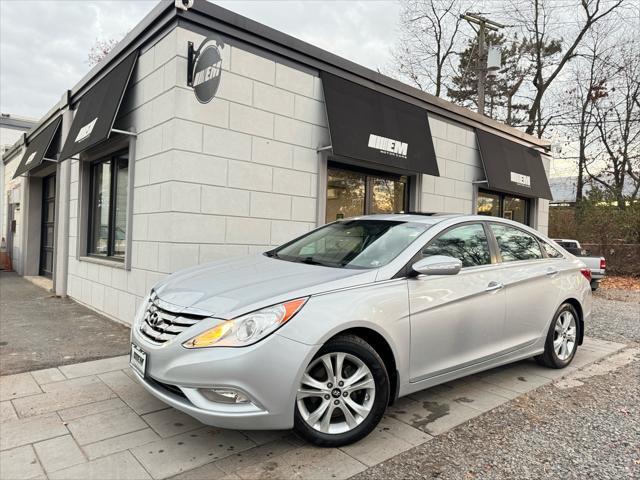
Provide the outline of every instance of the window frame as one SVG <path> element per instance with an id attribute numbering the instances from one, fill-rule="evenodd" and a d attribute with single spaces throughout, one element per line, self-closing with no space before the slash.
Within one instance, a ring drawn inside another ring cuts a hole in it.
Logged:
<path id="1" fill-rule="evenodd" d="M 325 210 L 323 222 L 325 225 L 340 219 L 327 220 L 326 216 L 327 192 L 330 173 L 330 170 L 339 170 L 359 174 L 364 176 L 364 212 L 360 215 L 371 215 L 372 199 L 373 179 L 377 178 L 396 181 L 404 183 L 405 191 L 403 202 L 403 212 L 409 212 L 412 192 L 414 187 L 413 182 L 413 176 L 406 174 L 399 174 L 348 165 L 329 160 L 326 169 L 325 190 L 324 196 Z M 406 181 L 402 182 L 402 177 L 406 177 Z"/>
<path id="2" fill-rule="evenodd" d="M 87 256 L 96 258 L 113 260 L 119 262 L 124 262 L 127 251 L 126 245 L 124 255 L 120 256 L 115 254 L 115 230 L 117 199 L 117 178 L 120 167 L 121 168 L 119 164 L 123 156 L 127 155 L 127 178 L 130 161 L 128 157 L 128 151 L 124 149 L 112 153 L 99 159 L 92 161 L 89 166 L 89 197 L 87 231 Z M 95 193 L 95 172 L 98 167 L 110 161 L 109 182 L 109 193 L 110 195 L 109 204 L 107 234 L 107 252 L 105 255 L 93 252 L 93 236 L 95 225 L 94 205 Z"/>
<path id="3" fill-rule="evenodd" d="M 131 271 L 132 253 L 133 212 L 136 154 L 136 136 L 116 135 L 111 139 L 79 154 L 79 158 L 70 160 L 72 164 L 72 169 L 78 168 L 78 195 L 76 204 L 77 214 L 77 232 L 75 250 L 75 257 L 77 261 L 99 264 Z M 127 201 L 125 212 L 125 245 L 124 262 L 122 257 L 109 257 L 102 255 L 89 255 L 88 250 L 90 225 L 89 220 L 91 181 L 90 171 L 92 163 L 124 151 L 128 152 Z"/>
<path id="4" fill-rule="evenodd" d="M 523 200 L 525 205 L 525 222 L 521 224 L 528 226 L 531 226 L 532 214 L 531 216 L 532 208 L 532 199 L 520 195 L 482 188 L 479 188 L 476 197 L 474 210 L 476 215 L 479 215 L 478 210 L 478 203 L 479 199 L 482 194 L 497 195 L 499 204 L 499 215 L 496 217 L 489 215 L 485 215 L 489 218 L 504 218 L 504 208 L 505 198 L 507 196 Z M 510 220 L 515 221 L 517 220 L 507 219 Z"/>

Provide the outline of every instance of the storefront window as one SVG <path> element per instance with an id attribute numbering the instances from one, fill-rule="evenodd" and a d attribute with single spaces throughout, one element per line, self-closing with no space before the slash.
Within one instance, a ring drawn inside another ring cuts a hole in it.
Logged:
<path id="1" fill-rule="evenodd" d="M 504 206 L 503 217 L 525 224 L 527 223 L 527 200 L 517 197 L 506 195 L 505 194 L 503 204 Z"/>
<path id="2" fill-rule="evenodd" d="M 400 212 L 405 210 L 405 195 L 406 181 L 381 178 L 372 178 L 372 198 L 371 213 L 387 213 Z"/>
<path id="3" fill-rule="evenodd" d="M 496 216 L 500 216 L 500 195 L 486 192 L 479 192 L 478 197 L 477 208 L 477 212 L 479 215 Z"/>
<path id="4" fill-rule="evenodd" d="M 109 214 L 111 202 L 111 190 L 110 186 L 111 172 L 111 161 L 105 161 L 93 165 L 91 173 L 92 177 L 92 197 L 91 222 L 92 228 L 90 246 L 90 253 L 100 255 L 107 255 L 108 245 Z"/>
<path id="5" fill-rule="evenodd" d="M 128 179 L 128 157 L 126 153 L 96 162 L 91 166 L 91 201 L 89 213 L 90 229 L 88 247 L 88 254 L 111 257 L 123 258 L 125 253 L 126 229 L 126 214 Z"/>
<path id="6" fill-rule="evenodd" d="M 525 224 L 529 224 L 529 212 L 530 200 L 520 197 L 495 192 L 481 191 L 478 192 L 477 207 L 477 214 L 490 216 L 501 217 L 509 219 Z"/>
<path id="7" fill-rule="evenodd" d="M 402 212 L 406 210 L 408 196 L 407 187 L 407 178 L 403 176 L 393 177 L 382 174 L 378 175 L 353 171 L 331 166 L 328 170 L 326 214 L 326 222 L 329 223 L 339 219 L 352 217 L 366 214 Z"/>
<path id="8" fill-rule="evenodd" d="M 327 223 L 343 218 L 347 218 L 364 214 L 365 208 L 365 193 L 366 177 L 364 174 L 338 169 L 328 169 L 328 175 L 327 194 L 326 215 Z"/>

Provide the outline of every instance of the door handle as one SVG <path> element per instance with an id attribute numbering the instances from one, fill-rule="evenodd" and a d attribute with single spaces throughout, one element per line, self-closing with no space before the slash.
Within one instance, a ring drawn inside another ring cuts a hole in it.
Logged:
<path id="1" fill-rule="evenodd" d="M 502 283 L 491 281 L 485 289 L 485 292 L 489 292 L 501 290 L 504 286 Z"/>
<path id="2" fill-rule="evenodd" d="M 546 270 L 545 275 L 551 277 L 558 275 L 559 271 L 555 269 L 551 268 L 550 268 Z"/>

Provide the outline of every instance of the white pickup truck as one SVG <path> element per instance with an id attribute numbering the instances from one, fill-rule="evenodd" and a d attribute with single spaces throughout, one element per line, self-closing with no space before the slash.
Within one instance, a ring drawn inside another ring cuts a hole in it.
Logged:
<path id="1" fill-rule="evenodd" d="M 581 259 L 590 270 L 591 272 L 591 287 L 593 291 L 597 290 L 601 281 L 605 276 L 606 264 L 606 259 L 601 256 L 589 256 L 587 251 L 581 247 L 580 243 L 576 240 L 570 239 L 555 239 L 553 240 L 570 253 Z"/>

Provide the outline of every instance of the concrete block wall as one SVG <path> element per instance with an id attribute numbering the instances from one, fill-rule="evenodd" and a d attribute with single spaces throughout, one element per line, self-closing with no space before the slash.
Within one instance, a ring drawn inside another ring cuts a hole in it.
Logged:
<path id="1" fill-rule="evenodd" d="M 475 214 L 474 193 L 479 187 L 472 182 L 486 179 L 477 144 L 475 130 L 434 114 L 429 114 L 429 123 L 433 139 L 439 169 L 440 177 L 435 177 L 423 174 L 422 185 L 421 210 L 449 213 Z M 549 201 L 542 199 L 533 199 L 531 202 L 533 227 L 544 234 L 548 233 Z M 543 155 L 543 163 L 548 177 L 550 170 L 550 158 Z"/>
<path id="2" fill-rule="evenodd" d="M 80 208 L 80 163 L 72 160 L 69 211 L 70 218 L 68 296 L 110 317 L 125 323 L 131 323 L 137 308 L 153 284 L 163 278 L 169 270 L 160 271 L 158 258 L 160 249 L 158 242 L 147 242 L 148 220 L 144 213 L 154 205 L 160 208 L 161 198 L 159 186 L 156 190 L 145 188 L 149 183 L 149 166 L 151 158 L 158 159 L 158 168 L 166 168 L 159 157 L 166 152 L 170 153 L 174 113 L 173 92 L 177 78 L 176 33 L 172 32 L 141 52 L 115 124 L 116 128 L 133 128 L 138 133 L 135 156 L 130 159 L 130 168 L 134 168 L 134 198 L 132 227 L 131 270 L 127 271 L 122 263 L 76 257 L 80 235 L 87 235 L 86 226 L 82 231 L 78 216 Z"/>
<path id="3" fill-rule="evenodd" d="M 4 237 L 7 241 L 8 227 L 8 211 L 7 196 L 15 189 L 17 189 L 20 203 L 20 209 L 14 212 L 14 218 L 16 221 L 16 231 L 13 236 L 13 242 L 11 254 L 13 270 L 22 275 L 23 271 L 22 259 L 23 255 L 23 241 L 25 229 L 23 220 L 25 219 L 26 203 L 26 184 L 25 177 L 12 178 L 21 161 L 24 154 L 24 147 L 18 150 L 4 166 L 3 172 L 4 178 L 4 190 L 1 194 L 5 200 L 3 206 L 4 210 L 0 227 L 0 238 Z"/>
<path id="4" fill-rule="evenodd" d="M 425 211 L 469 214 L 474 213 L 473 196 L 473 181 L 484 179 L 484 173 L 476 141 L 475 132 L 472 128 L 458 124 L 433 114 L 429 114 L 429 123 L 433 139 L 440 176 L 423 175 L 422 182 L 421 210 Z"/>
<path id="5" fill-rule="evenodd" d="M 535 228 L 543 234 L 548 234 L 549 222 L 549 207 L 550 201 L 548 200 L 540 198 L 533 202 L 536 213 L 535 218 L 536 223 Z M 542 154 L 542 160 L 548 179 L 550 175 L 551 163 L 551 157 Z"/>
<path id="6" fill-rule="evenodd" d="M 136 308 L 153 285 L 168 274 L 182 268 L 218 259 L 261 252 L 308 231 L 316 225 L 318 162 L 316 148 L 330 143 L 321 88 L 317 72 L 296 68 L 280 59 L 233 42 L 227 43 L 221 50 L 223 60 L 220 84 L 216 97 L 209 104 L 200 104 L 186 81 L 188 40 L 198 46 L 205 37 L 179 27 L 142 53 L 135 69 L 116 124 L 116 128 L 133 128 L 137 131 L 135 162 L 132 229 L 131 270 L 127 271 L 121 265 L 76 258 L 77 236 L 87 234 L 78 230 L 79 165 L 75 161 L 72 168 L 69 291 L 71 297 L 113 318 L 130 324 Z"/>

